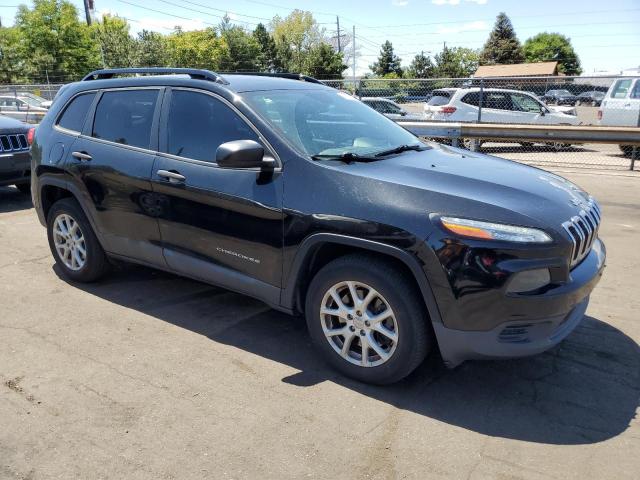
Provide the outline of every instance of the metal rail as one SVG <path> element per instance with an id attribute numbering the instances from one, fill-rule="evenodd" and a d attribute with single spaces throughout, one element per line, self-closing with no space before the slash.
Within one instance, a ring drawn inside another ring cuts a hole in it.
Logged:
<path id="1" fill-rule="evenodd" d="M 545 142 L 576 143 L 610 143 L 640 146 L 640 129 L 636 127 L 569 126 L 541 125 L 511 125 L 507 124 L 436 122 L 408 121 L 399 120 L 397 123 L 418 136 L 439 138 L 460 139 L 466 138 L 491 140 L 493 139 L 502 140 L 506 139 L 511 140 Z"/>

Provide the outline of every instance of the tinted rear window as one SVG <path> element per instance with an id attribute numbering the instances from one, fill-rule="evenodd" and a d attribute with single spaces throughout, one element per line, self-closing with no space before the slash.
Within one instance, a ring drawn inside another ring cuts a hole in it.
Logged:
<path id="1" fill-rule="evenodd" d="M 479 96 L 480 98 L 479 92 L 473 92 L 465 95 L 461 100 L 464 103 L 474 106 L 479 106 Z"/>
<path id="2" fill-rule="evenodd" d="M 67 106 L 59 119 L 58 124 L 60 127 L 77 132 L 81 132 L 88 110 L 95 96 L 95 92 L 82 94 L 75 97 Z"/>
<path id="3" fill-rule="evenodd" d="M 149 148 L 153 118 L 159 90 L 149 89 L 140 90 L 112 91 L 105 92 L 97 105 L 92 134 L 93 137 L 127 145 L 143 148 Z"/>

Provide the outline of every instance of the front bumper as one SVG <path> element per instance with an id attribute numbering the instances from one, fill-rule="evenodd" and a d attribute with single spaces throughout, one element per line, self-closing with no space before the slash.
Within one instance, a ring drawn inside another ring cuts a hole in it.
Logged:
<path id="1" fill-rule="evenodd" d="M 454 367 L 466 360 L 475 359 L 492 359 L 522 357 L 540 353 L 558 344 L 576 328 L 586 312 L 590 294 L 600 279 L 604 270 L 606 253 L 604 245 L 597 239 L 590 254 L 575 268 L 571 271 L 571 279 L 558 294 L 543 295 L 533 303 L 530 298 L 522 298 L 522 312 L 527 314 L 527 319 L 505 321 L 488 330 L 460 330 L 446 327 L 443 323 L 433 322 L 434 329 L 443 360 L 448 367 Z M 515 299 L 509 299 L 513 306 Z"/>
<path id="2" fill-rule="evenodd" d="M 30 161 L 29 150 L 13 153 L 0 153 L 0 186 L 28 182 L 30 178 Z"/>

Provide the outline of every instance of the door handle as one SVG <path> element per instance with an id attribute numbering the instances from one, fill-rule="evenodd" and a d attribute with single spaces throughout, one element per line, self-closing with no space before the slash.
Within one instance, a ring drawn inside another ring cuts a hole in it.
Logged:
<path id="1" fill-rule="evenodd" d="M 86 153 L 87 152 L 81 152 L 75 151 L 71 153 L 73 157 L 80 160 L 81 161 L 88 161 L 92 160 L 92 156 Z"/>
<path id="2" fill-rule="evenodd" d="M 157 171 L 158 176 L 165 179 L 169 181 L 169 183 L 176 184 L 185 183 L 186 177 L 174 171 L 162 170 Z"/>

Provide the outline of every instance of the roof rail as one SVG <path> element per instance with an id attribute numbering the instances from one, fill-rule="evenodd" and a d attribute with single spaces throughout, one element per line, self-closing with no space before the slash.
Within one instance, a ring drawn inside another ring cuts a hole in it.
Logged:
<path id="1" fill-rule="evenodd" d="M 310 76 L 305 75 L 297 73 L 290 73 L 284 72 L 280 73 L 260 72 L 225 72 L 225 75 L 249 75 L 254 76 L 277 77 L 284 78 L 294 80 L 298 80 L 307 82 L 312 83 L 322 84 L 323 83 L 319 80 Z"/>
<path id="2" fill-rule="evenodd" d="M 223 84 L 227 84 L 223 77 L 211 71 L 202 69 L 180 68 L 156 67 L 149 67 L 147 68 L 124 68 L 104 69 L 93 71 L 85 76 L 82 81 L 105 79 L 109 79 L 119 75 L 135 74 L 146 75 L 181 74 L 190 76 L 193 79 L 198 79 L 207 80 Z"/>

